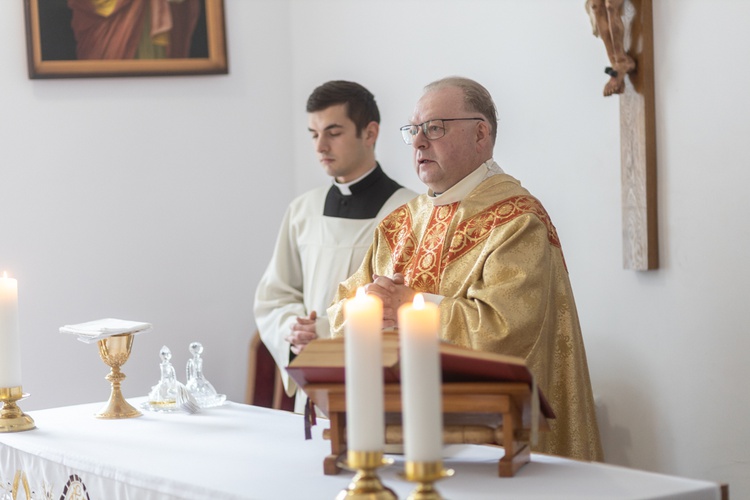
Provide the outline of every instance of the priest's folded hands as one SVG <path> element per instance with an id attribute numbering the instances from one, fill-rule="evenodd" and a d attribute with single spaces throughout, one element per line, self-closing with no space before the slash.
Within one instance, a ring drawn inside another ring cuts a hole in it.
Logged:
<path id="1" fill-rule="evenodd" d="M 396 327 L 398 310 L 401 305 L 412 301 L 416 292 L 412 289 L 405 285 L 405 279 L 402 273 L 395 273 L 391 278 L 384 276 L 373 274 L 373 282 L 364 286 L 365 293 L 379 297 L 383 303 L 383 329 Z"/>

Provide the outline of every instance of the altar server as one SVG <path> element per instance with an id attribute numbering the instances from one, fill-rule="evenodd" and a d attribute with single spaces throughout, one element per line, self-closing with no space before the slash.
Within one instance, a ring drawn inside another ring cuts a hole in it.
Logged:
<path id="1" fill-rule="evenodd" d="M 375 159 L 375 146 L 379 131 L 380 113 L 373 94 L 359 84 L 347 81 L 330 81 L 316 88 L 309 97 L 307 104 L 308 126 L 314 149 L 324 170 L 333 180 L 332 184 L 309 191 L 292 201 L 283 219 L 272 258 L 257 288 L 254 311 L 261 337 L 280 368 L 287 394 L 294 395 L 297 387 L 284 370 L 291 358 L 298 353 L 313 339 L 331 337 L 326 308 L 331 304 L 338 283 L 352 274 L 359 267 L 372 239 L 375 227 L 389 213 L 416 195 L 387 176 Z M 300 391 L 295 403 L 295 411 L 303 411 L 305 399 Z"/>

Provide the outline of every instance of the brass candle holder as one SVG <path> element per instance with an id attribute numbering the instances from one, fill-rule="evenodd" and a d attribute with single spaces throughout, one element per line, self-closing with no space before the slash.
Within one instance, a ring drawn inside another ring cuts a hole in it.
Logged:
<path id="1" fill-rule="evenodd" d="M 2 403 L 0 410 L 0 432 L 15 432 L 31 430 L 35 428 L 34 420 L 23 412 L 18 406 L 16 402 L 29 396 L 23 393 L 21 386 L 7 388 L 0 388 L 0 403 Z"/>
<path id="2" fill-rule="evenodd" d="M 390 489 L 385 487 L 375 472 L 376 469 L 384 465 L 390 465 L 393 461 L 384 458 L 382 451 L 373 452 L 353 451 L 348 449 L 347 454 L 346 467 L 351 470 L 356 470 L 357 472 L 351 482 L 347 489 L 343 490 L 336 496 L 336 500 L 343 500 L 347 499 L 352 500 L 358 499 L 367 500 L 397 500 L 396 494 Z"/>
<path id="3" fill-rule="evenodd" d="M 120 367 L 128 360 L 131 351 L 134 338 L 132 334 L 128 333 L 113 336 L 99 340 L 98 344 L 100 357 L 111 369 L 110 373 L 105 377 L 111 384 L 111 393 L 107 403 L 94 417 L 105 419 L 120 419 L 137 417 L 143 414 L 126 401 L 121 392 L 121 381 L 127 377 L 120 371 Z"/>
<path id="4" fill-rule="evenodd" d="M 442 461 L 426 462 L 407 461 L 405 464 L 405 470 L 403 476 L 409 481 L 418 483 L 417 487 L 406 500 L 442 500 L 442 497 L 434 487 L 434 482 L 444 478 L 453 476 L 454 472 L 452 469 L 443 469 Z"/>

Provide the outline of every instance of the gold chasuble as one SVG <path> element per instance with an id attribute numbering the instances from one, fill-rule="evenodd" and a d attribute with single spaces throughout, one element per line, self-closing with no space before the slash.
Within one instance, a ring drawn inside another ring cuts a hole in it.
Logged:
<path id="1" fill-rule="evenodd" d="M 462 200 L 437 206 L 428 195 L 421 195 L 391 213 L 377 227 L 373 243 L 358 271 L 339 286 L 335 302 L 328 311 L 333 336 L 343 336 L 343 302 L 354 295 L 357 288 L 371 282 L 373 274 L 388 276 L 402 272 L 406 285 L 417 291 L 443 296 L 439 304 L 442 339 L 457 345 L 524 358 L 557 415 L 550 421 L 551 431 L 540 435 L 540 440 L 534 451 L 587 460 L 603 459 L 583 341 L 571 286 L 556 230 L 542 205 L 510 175 L 499 173 L 487 177 Z"/>

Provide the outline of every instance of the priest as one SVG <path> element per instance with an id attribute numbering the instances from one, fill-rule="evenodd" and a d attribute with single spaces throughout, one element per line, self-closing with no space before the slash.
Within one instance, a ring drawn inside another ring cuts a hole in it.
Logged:
<path id="1" fill-rule="evenodd" d="M 398 307 L 419 292 L 439 305 L 442 340 L 462 346 L 524 358 L 555 412 L 557 418 L 550 421 L 551 431 L 542 435 L 534 451 L 587 460 L 603 459 L 584 346 L 572 290 L 558 235 L 544 207 L 514 178 L 504 172 L 492 157 L 497 131 L 497 111 L 488 90 L 476 82 L 462 77 L 449 77 L 427 85 L 415 108 L 410 124 L 400 128 L 405 142 L 413 147 L 413 164 L 420 179 L 428 188 L 427 192 L 395 210 L 378 225 L 372 245 L 356 273 L 339 285 L 336 298 L 328 311 L 333 336 L 343 336 L 343 302 L 354 295 L 358 286 L 381 298 L 384 304 L 384 328 L 395 327 Z"/>

